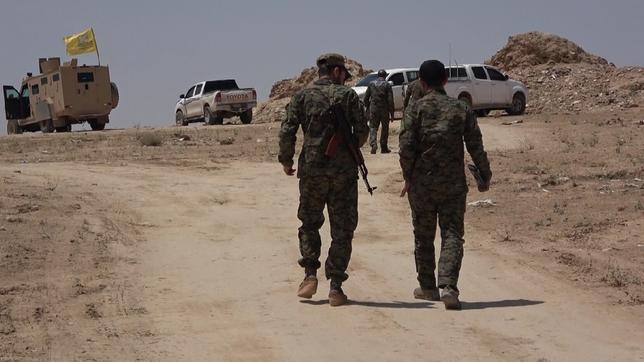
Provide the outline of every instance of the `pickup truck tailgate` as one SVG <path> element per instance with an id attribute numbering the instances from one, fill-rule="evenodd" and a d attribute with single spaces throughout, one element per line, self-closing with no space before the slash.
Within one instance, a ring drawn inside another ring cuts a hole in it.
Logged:
<path id="1" fill-rule="evenodd" d="M 222 91 L 221 94 L 221 100 L 216 103 L 223 104 L 247 103 L 256 101 L 254 92 L 251 88 L 247 90 L 244 89 L 240 90 Z"/>

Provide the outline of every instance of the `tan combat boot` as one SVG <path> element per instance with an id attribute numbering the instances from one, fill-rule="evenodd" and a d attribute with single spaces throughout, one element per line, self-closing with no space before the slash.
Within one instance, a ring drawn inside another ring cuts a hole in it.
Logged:
<path id="1" fill-rule="evenodd" d="M 317 292 L 318 280 L 315 275 L 307 275 L 304 279 L 300 285 L 297 293 L 298 297 L 302 298 L 309 299 Z"/>
<path id="2" fill-rule="evenodd" d="M 461 310 L 462 307 L 458 297 L 459 297 L 459 292 L 457 288 L 449 286 L 446 286 L 443 290 L 441 298 L 447 310 Z"/>
<path id="3" fill-rule="evenodd" d="M 425 289 L 420 287 L 413 290 L 414 298 L 432 301 L 441 301 L 441 298 L 440 293 L 438 288 Z"/>
<path id="4" fill-rule="evenodd" d="M 331 285 L 329 295 L 329 304 L 333 307 L 344 305 L 348 302 L 348 297 L 344 293 L 341 287 L 341 283 L 336 282 L 331 280 Z"/>
<path id="5" fill-rule="evenodd" d="M 329 291 L 329 304 L 333 307 L 340 306 L 345 304 L 348 302 L 348 298 L 343 292 L 340 288 L 339 290 L 336 289 Z"/>

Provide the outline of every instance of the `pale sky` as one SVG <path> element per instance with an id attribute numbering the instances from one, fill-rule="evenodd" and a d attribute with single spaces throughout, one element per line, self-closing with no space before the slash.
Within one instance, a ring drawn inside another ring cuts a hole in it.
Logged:
<path id="1" fill-rule="evenodd" d="M 122 102 L 112 113 L 110 127 L 151 126 L 172 125 L 174 106 L 180 93 L 184 93 L 196 81 L 224 78 L 236 78 L 240 86 L 257 88 L 260 100 L 267 98 L 274 81 L 295 76 L 304 68 L 313 65 L 319 54 L 330 51 L 339 52 L 373 69 L 418 66 L 424 59 L 437 58 L 447 62 L 449 43 L 459 63 L 483 62 L 504 45 L 509 35 L 536 30 L 554 33 L 574 41 L 590 52 L 601 56 L 618 65 L 644 65 L 644 0 L 507 1 L 503 0 L 471 1 L 308 1 L 304 0 L 246 1 L 221 1 L 113 0 L 109 1 L 79 0 L 1 0 L 0 21 L 0 83 L 17 86 L 27 72 L 37 73 L 37 58 L 58 56 L 66 59 L 62 37 L 92 26 L 95 31 L 103 64 L 109 64 L 112 79 L 119 87 Z M 80 64 L 96 64 L 96 55 L 79 56 Z M 7 126 L 3 121 L 0 131 L 4 135 Z"/>

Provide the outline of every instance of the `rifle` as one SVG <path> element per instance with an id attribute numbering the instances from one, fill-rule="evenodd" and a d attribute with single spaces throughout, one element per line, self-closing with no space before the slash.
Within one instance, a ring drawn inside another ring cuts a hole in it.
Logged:
<path id="1" fill-rule="evenodd" d="M 330 109 L 336 121 L 336 131 L 333 135 L 327 146 L 325 153 L 326 156 L 333 157 L 337 152 L 339 145 L 343 142 L 347 147 L 352 157 L 358 166 L 359 171 L 370 195 L 373 195 L 373 191 L 378 187 L 371 187 L 368 180 L 368 170 L 365 164 L 364 158 L 358 145 L 357 139 L 353 131 L 351 126 L 346 119 L 342 110 L 339 104 L 333 104 Z"/>

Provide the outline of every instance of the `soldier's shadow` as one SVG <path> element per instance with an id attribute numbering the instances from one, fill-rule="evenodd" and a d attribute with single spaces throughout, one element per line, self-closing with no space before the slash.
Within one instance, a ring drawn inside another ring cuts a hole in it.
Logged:
<path id="1" fill-rule="evenodd" d="M 461 302 L 463 310 L 476 310 L 494 308 L 522 307 L 536 305 L 545 303 L 542 301 L 537 301 L 522 299 L 516 299 L 514 300 L 504 300 L 484 302 L 469 302 L 463 301 Z"/>
<path id="2" fill-rule="evenodd" d="M 359 306 L 377 308 L 402 309 L 429 309 L 434 308 L 433 302 L 412 302 L 414 303 L 400 301 L 384 302 L 363 301 L 349 300 L 346 306 Z M 327 299 L 323 300 L 301 300 L 300 302 L 304 304 L 315 305 L 324 305 L 329 303 Z"/>
<path id="3" fill-rule="evenodd" d="M 442 306 L 442 302 L 431 302 L 427 301 L 423 302 L 404 302 L 400 301 L 384 302 L 363 301 L 349 300 L 346 306 L 359 306 L 377 308 L 402 309 L 435 309 L 435 303 L 437 303 Z M 504 300 L 484 302 L 472 302 L 462 301 L 462 310 L 477 310 L 494 308 L 522 307 L 543 304 L 545 301 L 537 301 L 522 299 L 517 299 L 515 300 Z M 311 305 L 328 305 L 328 299 L 322 300 L 301 300 L 300 303 Z"/>

